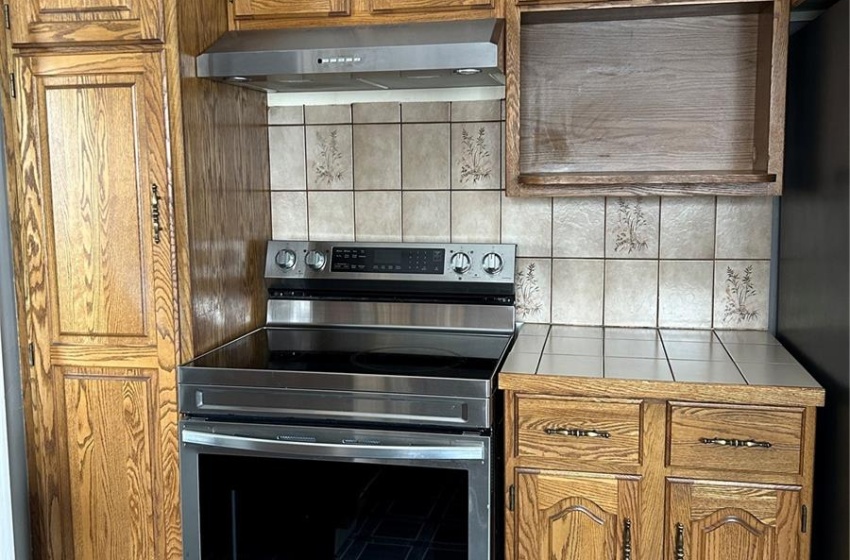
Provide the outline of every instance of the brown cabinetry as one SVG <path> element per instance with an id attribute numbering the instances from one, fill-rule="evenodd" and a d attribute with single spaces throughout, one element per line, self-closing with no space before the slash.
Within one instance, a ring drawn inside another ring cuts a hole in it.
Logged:
<path id="1" fill-rule="evenodd" d="M 606 559 L 653 560 L 661 558 L 696 560 L 807 560 L 809 547 L 808 510 L 811 502 L 814 407 L 789 405 L 788 398 L 766 403 L 732 404 L 699 401 L 698 391 L 686 391 L 674 385 L 666 399 L 661 384 L 640 399 L 640 384 L 616 383 L 616 390 L 588 380 L 588 397 L 580 396 L 581 384 L 566 380 L 560 393 L 558 379 L 533 379 L 541 376 L 503 375 L 499 383 L 506 393 L 506 546 L 508 559 Z M 689 393 L 688 401 L 674 398 L 675 394 Z"/>
<path id="2" fill-rule="evenodd" d="M 330 26 L 353 25 L 366 25 L 420 21 L 456 20 L 495 17 L 503 17 L 503 0 L 295 0 L 234 0 L 232 7 L 233 28 L 238 29 Z"/>
<path id="3" fill-rule="evenodd" d="M 22 0 L 9 5 L 10 31 L 13 44 L 18 45 L 68 44 L 87 43 L 161 41 L 163 37 L 163 0 L 76 0 L 72 2 L 67 0 Z"/>
<path id="4" fill-rule="evenodd" d="M 785 77 L 789 8 L 785 1 L 699 2 L 685 6 L 683 2 L 554 2 L 511 2 L 506 8 L 506 187 L 509 196 L 563 196 L 669 194 L 725 194 L 778 195 L 782 187 Z"/>

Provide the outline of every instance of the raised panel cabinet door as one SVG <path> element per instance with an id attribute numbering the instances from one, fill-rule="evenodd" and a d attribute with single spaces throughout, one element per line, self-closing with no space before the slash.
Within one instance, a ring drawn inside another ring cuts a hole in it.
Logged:
<path id="1" fill-rule="evenodd" d="M 433 13 L 487 9 L 495 9 L 495 0 L 368 0 L 369 10 L 374 14 L 398 12 L 426 13 Z"/>
<path id="2" fill-rule="evenodd" d="M 351 14 L 351 0 L 234 0 L 233 7 L 233 12 L 236 19 L 244 19 L 270 17 L 277 19 L 320 17 L 347 16 Z"/>
<path id="3" fill-rule="evenodd" d="M 163 6 L 161 0 L 20 0 L 10 3 L 10 29 L 13 45 L 38 44 L 74 44 L 81 43 L 161 41 L 163 37 Z"/>
<path id="4" fill-rule="evenodd" d="M 529 472 L 518 471 L 516 481 L 516 551 L 509 551 L 509 558 L 517 560 L 607 560 L 616 559 L 635 560 L 639 558 L 638 536 L 640 528 L 639 514 L 639 477 L 608 475 L 584 475 L 571 473 Z"/>
<path id="5" fill-rule="evenodd" d="M 666 528 L 667 557 L 680 560 L 800 560 L 800 545 L 798 533 L 801 529 L 800 487 L 735 484 L 673 480 L 668 482 Z"/>
<path id="6" fill-rule="evenodd" d="M 20 198 L 27 320 L 31 362 L 25 374 L 27 389 L 27 420 L 36 558 L 71 558 L 73 549 L 83 558 L 146 558 L 133 552 L 148 550 L 149 542 L 139 536 L 134 524 L 121 522 L 110 528 L 114 533 L 104 537 L 98 518 L 113 508 L 95 499 L 80 501 L 78 493 L 107 497 L 87 491 L 86 475 L 98 486 L 127 485 L 126 473 L 112 464 L 106 469 L 77 444 L 90 425 L 110 421 L 100 404 L 83 426 L 78 412 L 87 393 L 114 403 L 118 395 L 99 383 L 64 379 L 64 372 L 103 368 L 143 370 L 155 379 L 156 397 L 128 395 L 123 405 L 140 409 L 152 402 L 157 416 L 141 413 L 132 430 L 155 430 L 160 457 L 154 474 L 176 493 L 176 438 L 174 281 L 172 272 L 170 183 L 168 179 L 162 62 L 160 53 L 108 53 L 18 57 L 15 63 L 19 86 L 16 126 L 20 144 Z M 164 527 L 175 511 L 159 503 L 145 527 Z M 112 440 L 114 425 L 98 426 L 104 432 L 100 441 Z M 134 515 L 146 515 L 143 503 L 130 503 Z M 148 485 L 138 480 L 135 492 L 149 497 Z M 136 447 L 134 451 L 142 458 L 149 450 Z M 102 455 L 111 455 L 110 447 L 103 447 Z M 80 402 L 66 401 L 66 392 Z M 94 549 L 104 554 L 89 555 Z"/>

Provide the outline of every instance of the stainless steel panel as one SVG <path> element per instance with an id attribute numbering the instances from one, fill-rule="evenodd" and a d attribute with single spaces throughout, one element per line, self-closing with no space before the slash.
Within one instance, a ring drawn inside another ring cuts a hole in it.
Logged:
<path id="1" fill-rule="evenodd" d="M 488 398 L 425 397 L 388 394 L 333 391 L 315 391 L 287 388 L 276 389 L 223 386 L 201 386 L 181 383 L 179 393 L 179 408 L 182 413 L 196 416 L 242 418 L 297 419 L 313 421 L 339 421 L 404 425 L 423 425 L 447 427 L 455 429 L 487 429 L 491 424 L 491 406 Z"/>
<path id="2" fill-rule="evenodd" d="M 515 327 L 515 307 L 507 305 L 471 305 L 465 304 L 381 302 L 304 300 L 286 300 L 272 299 L 267 304 L 267 324 L 271 326 L 321 326 L 366 327 L 402 329 L 426 329 L 454 331 L 472 331 L 484 333 L 512 333 Z"/>

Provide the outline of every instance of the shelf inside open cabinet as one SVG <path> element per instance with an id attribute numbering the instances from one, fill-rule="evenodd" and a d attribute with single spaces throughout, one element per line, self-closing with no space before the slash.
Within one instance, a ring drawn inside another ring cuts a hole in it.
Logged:
<path id="1" fill-rule="evenodd" d="M 670 195 L 777 195 L 781 193 L 788 7 L 782 0 L 721 3 L 611 7 L 611 2 L 591 9 L 587 3 L 558 5 L 557 10 L 550 4 L 520 6 L 508 17 L 507 162 L 509 196 Z"/>

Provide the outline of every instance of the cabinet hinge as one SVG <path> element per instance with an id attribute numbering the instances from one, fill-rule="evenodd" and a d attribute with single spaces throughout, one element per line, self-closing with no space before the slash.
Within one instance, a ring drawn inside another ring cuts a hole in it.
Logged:
<path id="1" fill-rule="evenodd" d="M 807 533 L 808 521 L 808 509 L 806 505 L 803 504 L 801 514 L 801 533 Z"/>
<path id="2" fill-rule="evenodd" d="M 7 30 L 11 28 L 10 9 L 9 3 L 3 5 L 3 10 L 4 26 Z"/>
<path id="3" fill-rule="evenodd" d="M 34 345 L 31 341 L 28 345 L 28 362 L 30 367 L 36 366 L 35 365 L 35 354 Z"/>
<path id="4" fill-rule="evenodd" d="M 13 99 L 17 98 L 16 83 L 15 73 L 10 73 L 9 77 L 10 81 L 10 94 Z"/>
<path id="5" fill-rule="evenodd" d="M 509 486 L 508 508 L 510 512 L 515 510 L 515 494 L 516 494 L 514 485 Z"/>

